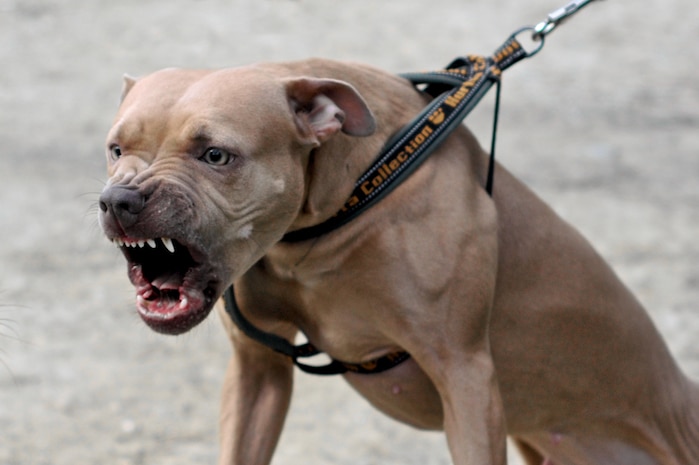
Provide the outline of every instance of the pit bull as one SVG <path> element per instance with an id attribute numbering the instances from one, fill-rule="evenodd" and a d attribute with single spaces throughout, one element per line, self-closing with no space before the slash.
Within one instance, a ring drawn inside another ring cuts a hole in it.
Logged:
<path id="1" fill-rule="evenodd" d="M 156 332 L 181 335 L 205 319 L 227 288 L 234 283 L 236 304 L 250 325 L 291 342 L 301 332 L 315 347 L 349 366 L 364 365 L 393 353 L 410 354 L 400 363 L 379 373 L 344 372 L 345 380 L 381 412 L 418 428 L 444 430 L 454 465 L 501 465 L 506 463 L 506 436 L 511 436 L 528 465 L 686 465 L 699 463 L 699 388 L 682 373 L 644 309 L 587 241 L 502 166 L 496 165 L 493 197 L 483 190 L 489 158 L 465 125 L 455 130 L 423 165 L 378 204 L 340 228 L 310 240 L 283 242 L 284 235 L 325 222 L 341 210 L 357 181 L 388 140 L 424 107 L 428 98 L 403 78 L 360 64 L 316 59 L 291 63 L 259 64 L 223 70 L 165 69 L 139 79 L 126 78 L 121 104 L 106 142 L 109 180 L 99 200 L 99 219 L 105 234 L 124 253 L 139 315 Z M 233 349 L 225 380 L 220 421 L 221 443 L 220 465 L 261 465 L 270 463 L 291 400 L 293 361 L 244 334 L 217 305 Z"/>

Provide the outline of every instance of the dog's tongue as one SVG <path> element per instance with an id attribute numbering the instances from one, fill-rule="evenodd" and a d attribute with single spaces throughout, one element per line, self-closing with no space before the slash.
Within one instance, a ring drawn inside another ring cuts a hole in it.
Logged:
<path id="1" fill-rule="evenodd" d="M 173 272 L 159 276 L 150 283 L 155 287 L 162 291 L 173 290 L 178 290 L 183 281 L 183 277 L 181 273 L 177 272 Z"/>

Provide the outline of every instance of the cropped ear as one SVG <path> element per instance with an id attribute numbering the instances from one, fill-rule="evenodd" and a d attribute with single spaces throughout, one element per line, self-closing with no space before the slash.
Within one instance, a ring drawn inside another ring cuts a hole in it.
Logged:
<path id="1" fill-rule="evenodd" d="M 129 75 L 124 73 L 123 78 L 123 83 L 122 87 L 121 100 L 120 100 L 122 103 L 126 96 L 132 88 L 136 83 L 137 80 Z"/>
<path id="2" fill-rule="evenodd" d="M 303 136 L 309 137 L 317 144 L 325 141 L 339 131 L 352 136 L 370 136 L 376 129 L 375 118 L 364 100 L 354 87 L 345 82 L 331 79 L 303 78 L 297 78 L 288 81 L 286 86 L 288 99 L 295 116 L 297 126 Z"/>

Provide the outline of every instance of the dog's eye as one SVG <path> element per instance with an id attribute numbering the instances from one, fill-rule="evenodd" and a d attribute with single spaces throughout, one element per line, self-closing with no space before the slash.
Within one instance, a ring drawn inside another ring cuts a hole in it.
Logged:
<path id="1" fill-rule="evenodd" d="M 115 144 L 112 144 L 109 149 L 111 157 L 115 160 L 119 159 L 122 155 L 122 151 L 119 145 Z"/>
<path id="2" fill-rule="evenodd" d="M 211 165 L 220 166 L 228 164 L 231 161 L 232 157 L 229 153 L 223 150 L 216 148 L 208 148 L 205 152 L 199 159 Z"/>

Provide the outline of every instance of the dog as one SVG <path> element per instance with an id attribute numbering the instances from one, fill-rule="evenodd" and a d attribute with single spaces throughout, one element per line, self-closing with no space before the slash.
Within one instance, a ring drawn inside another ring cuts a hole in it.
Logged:
<path id="1" fill-rule="evenodd" d="M 444 430 L 454 465 L 506 464 L 506 436 L 511 436 L 528 465 L 684 465 L 699 463 L 699 388 L 681 372 L 644 309 L 587 241 L 502 166 L 496 165 L 493 197 L 484 190 L 489 158 L 464 124 L 454 131 L 425 163 L 380 202 L 340 228 L 313 239 L 291 242 L 281 240 L 287 233 L 320 224 L 341 210 L 356 182 L 388 140 L 425 106 L 428 98 L 403 78 L 361 64 L 312 59 L 288 63 L 266 63 L 221 70 L 165 69 L 138 79 L 125 78 L 122 101 L 106 142 L 109 180 L 99 199 L 99 220 L 106 236 L 124 252 L 140 318 L 156 332 L 179 335 L 203 321 L 216 305 L 234 349 L 224 382 L 220 422 L 221 464 L 269 464 L 289 406 L 294 366 L 289 357 L 271 350 L 239 329 L 223 309 L 219 298 L 233 282 L 238 306 L 252 326 L 290 341 L 302 332 L 315 347 L 348 364 L 363 364 L 397 352 L 410 354 L 405 361 L 379 373 L 344 372 L 344 379 L 377 409 L 416 428 Z"/>

